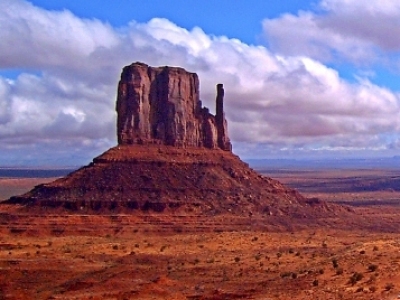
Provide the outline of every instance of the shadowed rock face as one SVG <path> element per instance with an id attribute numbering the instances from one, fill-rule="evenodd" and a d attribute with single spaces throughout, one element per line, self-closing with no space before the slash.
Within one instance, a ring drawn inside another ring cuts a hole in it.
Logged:
<path id="1" fill-rule="evenodd" d="M 223 106 L 224 91 L 222 84 L 217 84 L 216 111 L 216 116 L 210 114 L 208 109 L 202 106 L 199 95 L 199 80 L 197 74 L 188 72 L 182 68 L 174 67 L 151 67 L 145 64 L 137 62 L 123 68 L 118 88 L 118 93 L 116 109 L 118 115 L 117 126 L 118 145 L 131 144 L 162 144 L 176 146 L 203 147 L 213 149 L 219 148 L 223 150 L 231 151 L 231 145 L 227 131 L 227 123 L 224 117 Z"/>

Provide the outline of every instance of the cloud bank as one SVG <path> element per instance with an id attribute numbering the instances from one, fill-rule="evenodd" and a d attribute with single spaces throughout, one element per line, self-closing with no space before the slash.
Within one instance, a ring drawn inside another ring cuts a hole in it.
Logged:
<path id="1" fill-rule="evenodd" d="M 398 37 L 400 33 L 400 3 L 395 0 L 372 0 L 367 2 L 346 0 L 323 0 L 318 4 L 319 12 L 301 11 L 296 15 L 287 14 L 275 19 L 267 19 L 263 21 L 264 32 L 271 49 L 285 55 L 302 55 L 322 61 L 329 61 L 335 59 L 345 59 L 354 63 L 362 64 L 374 61 L 382 62 L 387 59 L 386 55 L 392 54 L 398 57 L 400 49 L 400 41 Z"/>
<path id="2" fill-rule="evenodd" d="M 82 19 L 67 11 L 48 11 L 21 0 L 3 0 L 0 4 L 0 70 L 18 70 L 18 76 L 0 75 L 0 154 L 3 158 L 0 164 L 81 164 L 115 144 L 115 114 L 114 110 L 117 84 L 122 67 L 135 61 L 141 61 L 153 66 L 164 65 L 180 66 L 199 75 L 201 83 L 201 97 L 204 104 L 212 109 L 215 96 L 215 83 L 224 82 L 226 93 L 226 115 L 229 122 L 229 130 L 236 152 L 248 157 L 254 155 L 263 157 L 276 156 L 299 152 L 369 150 L 374 151 L 397 150 L 399 146 L 400 117 L 399 94 L 374 84 L 364 77 L 352 84 L 340 77 L 337 71 L 324 64 L 335 56 L 354 62 L 365 63 L 378 56 L 389 59 L 400 50 L 396 30 L 400 17 L 400 5 L 393 1 L 372 1 L 362 6 L 346 0 L 325 0 L 320 3 L 321 12 L 301 12 L 297 15 L 284 15 L 276 19 L 264 20 L 264 28 L 269 47 L 249 45 L 238 40 L 207 34 L 200 28 L 184 29 L 166 19 L 153 19 L 147 23 L 132 22 L 123 27 L 116 28 L 97 19 Z"/>

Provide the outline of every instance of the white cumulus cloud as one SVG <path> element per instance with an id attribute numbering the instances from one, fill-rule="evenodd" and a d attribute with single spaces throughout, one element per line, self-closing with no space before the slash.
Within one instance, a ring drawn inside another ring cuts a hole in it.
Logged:
<path id="1" fill-rule="evenodd" d="M 3 0 L 0 4 L 0 68 L 4 70 L 24 70 L 14 78 L 0 75 L 0 153 L 4 159 L 3 164 L 9 162 L 49 161 L 54 158 L 55 163 L 63 163 L 56 157 L 66 159 L 65 164 L 84 163 L 116 143 L 115 132 L 115 102 L 117 85 L 122 67 L 138 60 L 154 66 L 165 65 L 180 66 L 199 74 L 201 85 L 201 97 L 205 105 L 214 110 L 215 85 L 223 82 L 225 86 L 226 115 L 229 122 L 229 131 L 235 147 L 241 154 L 258 153 L 266 158 L 271 153 L 289 152 L 296 149 L 307 151 L 334 149 L 392 149 L 399 145 L 399 95 L 391 90 L 375 85 L 366 79 L 351 83 L 341 78 L 336 70 L 323 64 L 323 57 L 330 57 L 332 48 L 350 57 L 359 51 L 358 57 L 367 57 L 373 49 L 364 46 L 379 44 L 361 34 L 361 29 L 353 28 L 353 32 L 341 30 L 337 20 L 346 13 L 339 14 L 338 1 L 323 1 L 321 5 L 325 10 L 324 16 L 303 12 L 298 15 L 285 15 L 278 19 L 264 21 L 264 27 L 270 37 L 275 38 L 274 43 L 281 51 L 273 52 L 268 47 L 248 45 L 239 40 L 205 33 L 201 28 L 185 29 L 166 19 L 154 19 L 146 23 L 131 22 L 123 27 L 117 28 L 96 19 L 82 19 L 67 11 L 48 11 L 21 0 Z M 387 0 L 387 9 L 377 13 L 393 12 L 396 16 L 397 7 L 391 7 Z M 375 7 L 371 4 L 359 13 L 366 15 Z M 396 45 L 386 47 L 382 36 L 381 49 L 395 49 Z M 347 5 L 352 10 L 352 0 Z"/>
<path id="2" fill-rule="evenodd" d="M 340 0 L 322 0 L 319 4 L 320 11 L 316 12 L 306 11 L 301 11 L 296 14 L 285 14 L 278 18 L 263 20 L 263 26 L 265 35 L 272 49 L 285 55 L 302 55 L 325 61 L 339 58 L 343 58 L 356 63 L 368 63 L 372 61 L 383 60 L 381 52 L 396 54 L 400 51 L 400 41 L 398 37 L 400 33 L 400 5 L 398 0 L 380 0 L 362 1 Z"/>

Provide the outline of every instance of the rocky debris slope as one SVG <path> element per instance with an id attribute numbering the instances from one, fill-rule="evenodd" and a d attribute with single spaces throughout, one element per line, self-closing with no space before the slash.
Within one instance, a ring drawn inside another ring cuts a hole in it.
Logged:
<path id="1" fill-rule="evenodd" d="M 8 202 L 34 206 L 61 208 L 79 212 L 111 210 L 117 212 L 137 211 L 172 212 L 213 215 L 223 213 L 230 213 L 250 216 L 256 214 L 271 215 L 293 214 L 306 217 L 311 215 L 310 207 L 318 207 L 319 212 L 330 210 L 327 204 L 302 197 L 297 191 L 287 188 L 277 181 L 260 175 L 251 169 L 236 156 L 229 152 L 218 150 L 208 150 L 196 148 L 186 149 L 155 145 L 136 145 L 135 147 L 122 145 L 111 149 L 93 160 L 91 164 L 78 170 L 67 176 L 50 183 L 38 186 L 25 195 L 11 198 Z"/>

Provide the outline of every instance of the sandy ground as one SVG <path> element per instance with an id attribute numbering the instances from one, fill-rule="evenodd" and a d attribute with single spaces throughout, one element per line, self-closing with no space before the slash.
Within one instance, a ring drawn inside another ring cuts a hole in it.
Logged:
<path id="1" fill-rule="evenodd" d="M 61 234 L 30 236 L 10 230 L 9 235 L 2 235 L 0 242 L 0 299 L 395 299 L 400 290 L 400 234 L 379 234 L 318 230 L 287 233 L 256 232 L 180 233 L 159 234 L 146 232 L 146 228 L 131 227 L 116 233 L 108 233 L 103 236 L 65 235 Z"/>
<path id="2" fill-rule="evenodd" d="M 400 292 L 400 232 L 371 232 L 330 228 L 313 228 L 289 232 L 277 232 L 249 226 L 228 226 L 236 222 L 226 219 L 226 225 L 222 227 L 221 220 L 187 218 L 178 226 L 167 219 L 155 223 L 156 217 L 133 218 L 118 216 L 80 216 L 75 214 L 59 216 L 26 215 L 22 218 L 4 217 L 0 225 L 0 299 L 397 299 Z M 383 199 L 386 195 L 393 196 L 393 192 L 351 192 L 345 191 L 341 198 L 350 199 Z M 20 189 L 40 183 L 43 179 L 36 181 L 19 179 L 0 182 L 14 193 Z M 381 206 L 369 214 L 380 218 L 385 214 L 396 217 L 396 211 L 390 206 Z M 309 195 L 319 195 L 328 199 L 338 194 L 315 190 Z"/>
<path id="3" fill-rule="evenodd" d="M 55 180 L 55 178 L 0 178 L 0 201 L 5 200 L 12 196 L 19 195 L 27 192 L 32 189 L 36 185 L 49 182 Z"/>

